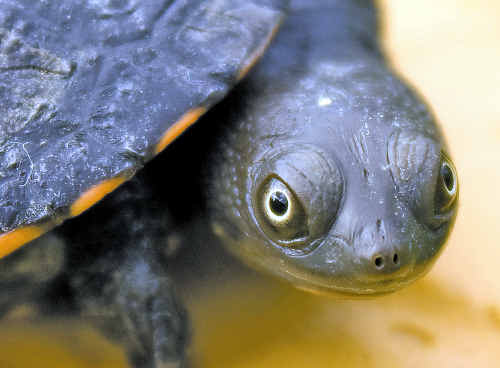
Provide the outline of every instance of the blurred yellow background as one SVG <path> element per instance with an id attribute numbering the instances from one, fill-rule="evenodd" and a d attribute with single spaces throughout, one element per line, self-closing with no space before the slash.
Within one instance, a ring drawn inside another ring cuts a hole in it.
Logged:
<path id="1" fill-rule="evenodd" d="M 500 2 L 492 0 L 384 0 L 379 2 L 384 12 L 385 45 L 396 67 L 415 85 L 433 106 L 446 134 L 460 178 L 460 210 L 454 231 L 440 259 L 427 277 L 399 293 L 371 300 L 342 301 L 305 294 L 279 282 L 255 275 L 227 282 L 212 288 L 193 289 L 188 298 L 194 332 L 191 359 L 193 367 L 438 367 L 500 367 L 500 171 Z M 103 341 L 95 332 L 74 322 L 62 321 L 49 329 L 42 323 L 32 324 L 11 321 L 0 324 L 0 368 L 39 367 L 127 367 L 120 348 Z"/>

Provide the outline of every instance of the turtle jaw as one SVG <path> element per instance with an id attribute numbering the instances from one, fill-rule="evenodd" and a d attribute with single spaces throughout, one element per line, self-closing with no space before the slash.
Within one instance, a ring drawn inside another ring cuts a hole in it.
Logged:
<path id="1" fill-rule="evenodd" d="M 358 298 L 366 298 L 386 295 L 400 290 L 410 285 L 424 276 L 428 273 L 439 256 L 435 255 L 430 261 L 426 263 L 404 268 L 400 274 L 390 275 L 383 277 L 374 277 L 368 274 L 362 274 L 352 278 L 348 276 L 332 279 L 326 279 L 320 280 L 309 278 L 302 278 L 297 275 L 288 279 L 296 288 L 310 293 L 349 299 Z"/>
<path id="2" fill-rule="evenodd" d="M 430 271 L 442 252 L 453 221 L 436 230 L 431 232 L 424 225 L 418 224 L 415 219 L 398 233 L 394 230 L 391 242 L 385 242 L 380 239 L 371 239 L 369 244 L 361 234 L 357 239 L 350 241 L 344 237 L 330 234 L 321 244 L 308 255 L 293 261 L 301 267 L 294 272 L 287 272 L 287 279 L 299 288 L 317 293 L 339 295 L 350 297 L 377 296 L 394 292 L 406 287 L 424 276 Z M 370 231 L 368 225 L 366 231 Z"/>
<path id="3" fill-rule="evenodd" d="M 219 223 L 214 226 L 215 233 L 219 236 L 228 250 L 247 265 L 286 280 L 299 289 L 314 293 L 344 298 L 360 298 L 385 295 L 399 290 L 411 284 L 425 275 L 431 268 L 442 252 L 446 239 L 453 224 L 453 220 L 433 232 L 414 221 L 414 226 L 403 229 L 398 239 L 395 231 L 392 238 L 397 239 L 389 244 L 376 239 L 372 244 L 367 244 L 362 236 L 353 242 L 333 231 L 315 246 L 306 251 L 298 252 L 292 249 L 280 247 L 270 242 L 263 234 L 235 232 Z M 377 261 L 378 256 L 383 260 L 383 265 Z"/>
<path id="4" fill-rule="evenodd" d="M 393 272 L 384 272 L 373 268 L 369 261 L 364 264 L 359 264 L 359 260 L 352 260 L 351 265 L 334 273 L 322 273 L 306 275 L 302 273 L 287 273 L 287 279 L 297 288 L 311 293 L 344 298 L 357 298 L 381 296 L 395 292 L 408 286 L 425 275 L 431 268 L 433 263 L 438 258 L 436 254 L 430 262 L 426 262 L 417 265 L 414 261 L 399 268 Z"/>
<path id="5" fill-rule="evenodd" d="M 310 280 L 297 279 L 293 280 L 290 280 L 296 288 L 314 294 L 342 298 L 347 298 L 351 299 L 356 298 L 372 297 L 381 296 L 395 292 L 413 283 L 415 280 L 394 279 L 381 281 L 375 284 L 371 283 L 367 283 L 365 286 L 359 285 L 355 287 L 343 286 L 333 286 L 323 283 L 316 283 Z"/>

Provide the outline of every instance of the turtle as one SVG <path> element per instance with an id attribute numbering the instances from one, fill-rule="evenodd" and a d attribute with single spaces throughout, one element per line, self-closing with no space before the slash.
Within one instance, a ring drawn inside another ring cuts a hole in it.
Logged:
<path id="1" fill-rule="evenodd" d="M 122 343 L 133 367 L 176 367 L 184 365 L 188 326 L 186 312 L 176 296 L 169 272 L 177 248 L 203 242 L 212 235 L 241 261 L 308 291 L 351 296 L 380 295 L 395 291 L 424 276 L 438 257 L 453 226 L 458 206 L 458 177 L 443 134 L 430 108 L 412 87 L 396 74 L 380 47 L 378 13 L 372 0 L 257 0 L 60 2 L 55 0 L 39 2 L 1 0 L 0 5 L 0 95 L 2 109 L 0 129 L 0 286 L 0 314 L 5 314 L 17 304 L 28 301 L 47 314 L 71 312 L 92 320 L 104 335 Z M 20 247 L 65 221 L 55 229 L 58 241 Z"/>

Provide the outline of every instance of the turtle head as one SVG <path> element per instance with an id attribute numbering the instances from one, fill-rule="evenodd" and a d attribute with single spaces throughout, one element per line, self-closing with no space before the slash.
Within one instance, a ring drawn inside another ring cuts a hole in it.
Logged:
<path id="1" fill-rule="evenodd" d="M 289 280 L 299 288 L 353 295 L 366 294 L 381 294 L 397 290 L 419 278 L 428 271 L 442 249 L 456 216 L 458 193 L 457 173 L 448 153 L 441 134 L 427 108 L 414 93 L 395 78 L 386 78 L 382 88 L 377 83 L 372 91 L 365 85 L 362 91 L 351 83 L 341 88 L 324 75 L 322 87 L 306 93 L 288 90 L 278 103 L 269 95 L 254 99 L 223 145 L 225 153 L 214 181 L 215 217 L 213 225 L 216 233 L 221 236 L 228 249 L 249 264 Z M 357 73 L 357 78 L 373 79 L 373 70 L 366 75 Z M 316 76 L 315 83 L 322 80 Z"/>

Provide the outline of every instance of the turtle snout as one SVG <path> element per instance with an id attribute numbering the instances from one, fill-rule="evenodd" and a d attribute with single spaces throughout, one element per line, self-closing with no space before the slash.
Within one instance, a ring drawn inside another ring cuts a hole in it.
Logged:
<path id="1" fill-rule="evenodd" d="M 400 278 L 406 276 L 410 270 L 411 266 L 411 251 L 410 240 L 407 233 L 400 230 L 400 227 L 388 221 L 378 219 L 370 226 L 365 226 L 358 239 L 358 253 L 365 272 L 367 277 L 377 280 L 384 280 Z"/>
<path id="2" fill-rule="evenodd" d="M 412 268 L 408 247 L 403 242 L 402 244 L 386 246 L 388 244 L 383 244 L 379 246 L 375 246 L 370 252 L 368 252 L 361 257 L 361 261 L 363 265 L 364 272 L 360 275 L 360 279 L 367 281 L 384 282 L 389 282 L 392 280 L 400 280 L 408 276 Z"/>

